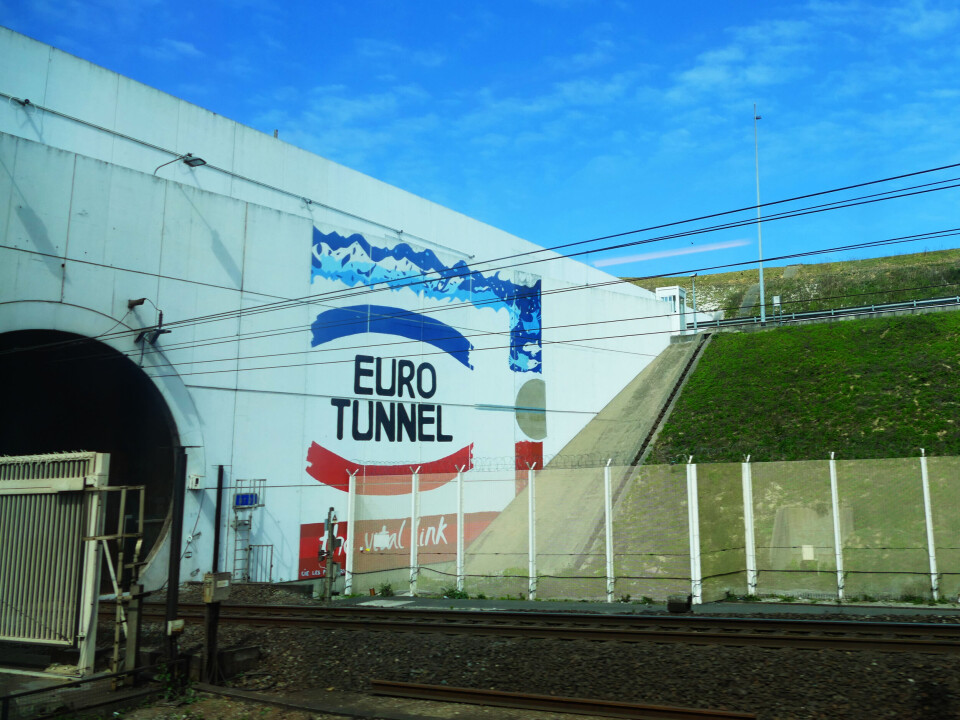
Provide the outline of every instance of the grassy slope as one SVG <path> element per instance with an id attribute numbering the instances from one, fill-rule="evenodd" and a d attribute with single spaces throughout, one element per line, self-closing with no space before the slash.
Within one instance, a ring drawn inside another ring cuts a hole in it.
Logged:
<path id="1" fill-rule="evenodd" d="M 915 457 L 922 446 L 929 455 L 960 455 L 960 311 L 783 328 L 748 334 L 721 333 L 715 337 L 681 395 L 653 451 L 649 463 L 670 462 L 685 454 L 693 454 L 698 462 L 740 461 L 749 453 L 754 461 L 822 459 L 834 450 L 839 458 Z"/>
<path id="2" fill-rule="evenodd" d="M 960 290 L 960 250 L 939 251 L 853 261 L 793 266 L 792 277 L 784 278 L 785 267 L 769 267 L 764 270 L 767 311 L 771 312 L 773 295 L 781 295 L 785 313 L 821 310 L 836 307 L 879 304 L 954 295 Z M 705 310 L 725 310 L 725 317 L 734 317 L 748 288 L 758 282 L 758 271 L 754 269 L 698 277 L 696 284 L 698 307 Z M 661 286 L 678 284 L 686 288 L 692 306 L 690 277 L 637 278 L 631 282 L 651 290 Z M 749 314 L 759 316 L 759 307 L 755 306 Z"/>

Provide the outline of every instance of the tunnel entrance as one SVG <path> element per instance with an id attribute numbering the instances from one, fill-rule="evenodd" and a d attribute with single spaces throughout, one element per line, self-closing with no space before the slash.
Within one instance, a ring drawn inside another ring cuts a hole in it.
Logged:
<path id="1" fill-rule="evenodd" d="M 110 453 L 110 485 L 146 485 L 145 534 L 140 559 L 145 560 L 160 536 L 169 515 L 174 472 L 174 452 L 180 441 L 175 424 L 161 393 L 140 367 L 121 353 L 96 340 L 60 331 L 32 330 L 0 333 L 0 385 L 3 401 L 0 405 L 0 455 L 26 455 L 83 450 Z M 117 509 L 108 505 L 106 518 L 108 533 L 117 526 Z"/>

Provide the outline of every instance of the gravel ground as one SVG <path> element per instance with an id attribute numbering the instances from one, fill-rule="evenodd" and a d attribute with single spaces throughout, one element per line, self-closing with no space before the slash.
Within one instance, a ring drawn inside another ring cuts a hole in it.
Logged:
<path id="1" fill-rule="evenodd" d="M 343 716 L 289 710 L 256 703 L 235 700 L 228 698 L 201 695 L 188 704 L 153 703 L 131 710 L 122 712 L 114 717 L 121 717 L 125 720 L 343 720 Z"/>
<path id="2" fill-rule="evenodd" d="M 449 635 L 354 631 L 251 628 L 223 625 L 220 632 L 220 646 L 259 645 L 264 655 L 257 670 L 233 681 L 232 686 L 284 697 L 313 690 L 367 692 L 371 678 L 681 706 L 754 712 L 762 719 L 813 718 L 960 718 L 960 656 L 892 653 L 743 648 L 477 637 Z M 315 603 L 308 598 L 278 589 L 260 588 L 230 597 L 232 602 Z M 956 615 L 939 616 L 871 616 L 870 620 L 957 622 Z M 180 644 L 184 650 L 198 650 L 202 643 L 202 627 L 189 626 Z M 159 638 L 159 629 L 147 628 L 146 644 Z M 584 607 L 571 604 L 571 611 L 583 611 Z"/>

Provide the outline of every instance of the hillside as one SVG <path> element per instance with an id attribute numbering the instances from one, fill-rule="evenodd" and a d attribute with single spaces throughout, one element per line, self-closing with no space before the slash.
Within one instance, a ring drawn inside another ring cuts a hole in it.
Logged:
<path id="1" fill-rule="evenodd" d="M 833 450 L 839 459 L 917 456 L 921 447 L 930 455 L 960 455 L 960 311 L 780 328 L 756 333 L 721 333 L 715 336 L 683 391 L 652 452 L 648 463 L 677 462 L 681 456 L 693 454 L 699 462 L 741 461 L 749 453 L 754 461 L 823 459 Z"/>
<path id="2" fill-rule="evenodd" d="M 782 267 L 764 267 L 766 311 L 771 312 L 773 296 L 780 294 L 784 313 L 822 310 L 837 307 L 879 304 L 954 295 L 960 292 L 960 250 L 944 250 L 907 255 L 821 264 L 801 264 Z M 701 276 L 696 279 L 697 308 L 706 311 L 723 310 L 727 318 L 739 315 L 756 316 L 760 315 L 757 301 L 759 272 L 755 269 Z M 691 294 L 692 286 L 690 277 L 632 278 L 636 285 L 652 290 L 659 286 L 679 284 L 688 291 L 688 304 L 692 304 Z M 746 296 L 748 302 L 740 313 Z"/>

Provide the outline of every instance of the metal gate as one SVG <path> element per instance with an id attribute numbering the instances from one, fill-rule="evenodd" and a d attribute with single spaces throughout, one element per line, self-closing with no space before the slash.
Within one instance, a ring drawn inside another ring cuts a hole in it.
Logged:
<path id="1" fill-rule="evenodd" d="M 262 544 L 262 545 L 249 545 L 249 564 L 247 581 L 253 583 L 272 583 L 273 555 L 273 545 Z"/>
<path id="2" fill-rule="evenodd" d="M 109 454 L 85 452 L 0 458 L 0 641 L 34 644 L 68 646 L 79 645 L 80 657 L 78 668 L 81 674 L 92 671 L 94 658 L 100 566 L 100 543 L 95 539 L 103 533 L 104 516 L 101 490 L 108 485 Z"/>

